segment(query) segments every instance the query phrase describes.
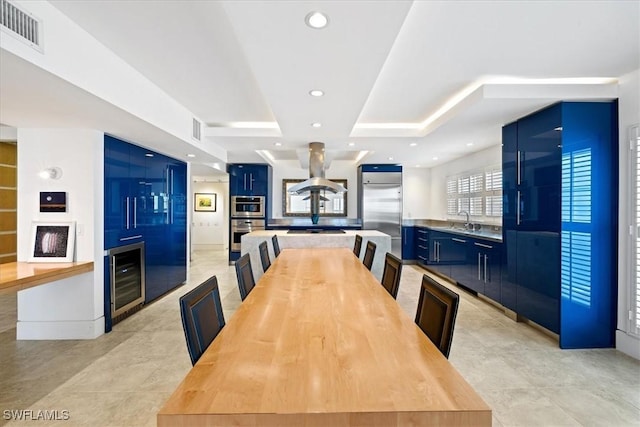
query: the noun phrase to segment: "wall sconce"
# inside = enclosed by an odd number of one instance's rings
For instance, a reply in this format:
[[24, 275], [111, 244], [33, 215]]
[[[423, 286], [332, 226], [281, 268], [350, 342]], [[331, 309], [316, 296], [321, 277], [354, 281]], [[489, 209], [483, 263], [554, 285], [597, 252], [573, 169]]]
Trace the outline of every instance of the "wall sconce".
[[48, 168], [43, 170], [38, 173], [38, 176], [43, 179], [51, 179], [55, 180], [60, 179], [61, 175], [62, 177], [62, 172], [61, 168], [57, 167], [50, 167]]

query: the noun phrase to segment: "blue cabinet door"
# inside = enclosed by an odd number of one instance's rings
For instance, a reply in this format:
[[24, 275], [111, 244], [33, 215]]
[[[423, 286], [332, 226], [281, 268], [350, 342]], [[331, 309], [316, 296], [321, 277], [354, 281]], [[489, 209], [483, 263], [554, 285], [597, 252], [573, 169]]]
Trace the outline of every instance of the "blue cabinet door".
[[518, 218], [517, 210], [518, 206], [518, 176], [517, 167], [520, 161], [517, 161], [518, 145], [517, 131], [518, 127], [518, 121], [502, 127], [502, 162], [503, 184], [503, 233], [502, 237], [503, 247], [501, 273], [501, 296], [499, 302], [504, 306], [513, 311], [517, 310], [517, 268], [516, 264], [517, 254], [516, 229]]
[[411, 260], [416, 259], [415, 250], [415, 227], [411, 226], [402, 226], [402, 260]]
[[470, 248], [470, 260], [469, 279], [476, 283], [477, 291], [497, 302], [501, 302], [501, 274], [502, 252], [501, 244], [491, 241], [478, 239], [474, 239], [471, 243]]
[[477, 284], [472, 281], [472, 277], [470, 274], [469, 263], [473, 261], [470, 258], [470, 245], [471, 239], [464, 236], [452, 235], [451, 234], [449, 247], [448, 262], [450, 265], [450, 277], [457, 282], [477, 292], [482, 293], [484, 289], [473, 286]]
[[170, 270], [169, 277], [169, 290], [179, 286], [186, 281], [187, 256], [187, 244], [186, 240], [187, 228], [187, 175], [186, 164], [179, 162], [173, 162], [169, 167], [169, 177], [170, 191], [168, 239], [170, 246], [171, 259], [169, 261]]

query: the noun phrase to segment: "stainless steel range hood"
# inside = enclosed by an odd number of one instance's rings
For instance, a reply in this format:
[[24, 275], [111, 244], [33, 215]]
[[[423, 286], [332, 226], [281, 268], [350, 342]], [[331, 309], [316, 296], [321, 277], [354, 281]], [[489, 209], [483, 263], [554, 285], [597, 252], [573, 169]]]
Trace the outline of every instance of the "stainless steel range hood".
[[347, 189], [340, 185], [325, 178], [325, 169], [324, 165], [325, 161], [324, 152], [324, 148], [325, 144], [320, 142], [311, 142], [309, 145], [309, 172], [310, 178], [290, 188], [288, 192], [292, 194], [303, 194], [309, 192], [329, 191], [333, 193], [342, 193], [347, 192]]
[[320, 200], [328, 200], [319, 193], [323, 191], [329, 191], [333, 193], [343, 193], [347, 191], [345, 187], [329, 180], [325, 178], [325, 144], [320, 142], [313, 142], [309, 144], [309, 170], [310, 178], [290, 188], [288, 192], [291, 194], [302, 194], [309, 193], [311, 219], [313, 224], [317, 224], [319, 219], [320, 207]]

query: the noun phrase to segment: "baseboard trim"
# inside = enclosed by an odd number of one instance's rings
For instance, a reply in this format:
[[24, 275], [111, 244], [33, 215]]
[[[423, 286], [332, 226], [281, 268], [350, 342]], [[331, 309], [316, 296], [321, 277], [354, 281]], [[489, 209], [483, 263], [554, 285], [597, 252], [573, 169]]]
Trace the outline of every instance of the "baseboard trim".
[[635, 359], [640, 360], [640, 339], [631, 335], [630, 335], [623, 331], [617, 329], [616, 334], [616, 349], [622, 352]]
[[16, 325], [16, 340], [59, 340], [94, 339], [104, 334], [105, 326], [104, 316], [92, 321], [18, 321]]

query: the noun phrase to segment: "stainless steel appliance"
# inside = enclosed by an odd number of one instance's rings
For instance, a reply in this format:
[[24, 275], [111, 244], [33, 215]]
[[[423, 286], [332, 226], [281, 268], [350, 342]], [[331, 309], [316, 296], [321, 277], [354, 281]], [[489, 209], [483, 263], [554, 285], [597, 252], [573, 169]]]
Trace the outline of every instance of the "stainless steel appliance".
[[113, 248], [108, 251], [110, 271], [111, 309], [111, 315], [114, 323], [124, 317], [122, 315], [129, 311], [142, 305], [145, 299], [145, 251], [144, 242]]
[[261, 219], [260, 220], [254, 219], [231, 219], [231, 251], [241, 251], [241, 239], [242, 235], [258, 230], [265, 230], [265, 220]]
[[380, 231], [391, 236], [392, 244], [392, 253], [399, 256], [401, 255], [402, 191], [402, 172], [363, 172], [361, 179], [360, 197], [361, 217], [363, 221], [363, 229]]
[[265, 196], [231, 196], [231, 217], [265, 217]]

